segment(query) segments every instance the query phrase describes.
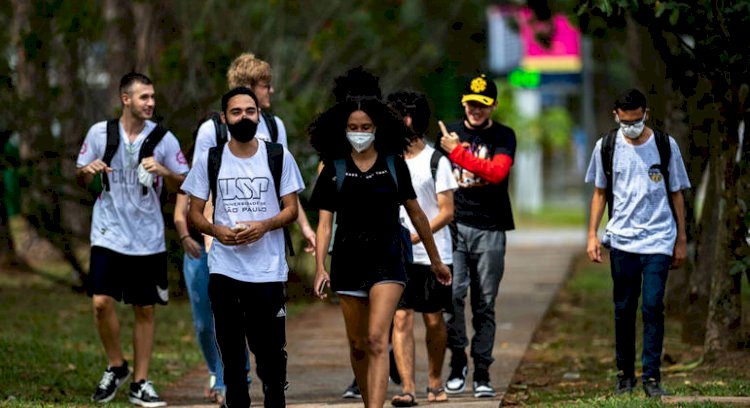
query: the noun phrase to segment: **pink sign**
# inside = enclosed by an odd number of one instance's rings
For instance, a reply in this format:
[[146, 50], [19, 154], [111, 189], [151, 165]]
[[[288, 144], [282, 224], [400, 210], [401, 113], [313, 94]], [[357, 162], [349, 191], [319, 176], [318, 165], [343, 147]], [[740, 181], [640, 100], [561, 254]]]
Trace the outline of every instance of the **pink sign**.
[[[520, 35], [524, 49], [524, 55], [521, 62], [521, 67], [526, 70], [545, 72], [579, 72], [581, 68], [580, 49], [580, 33], [577, 28], [573, 27], [565, 16], [559, 15], [552, 16], [552, 28], [549, 22], [536, 22], [531, 10], [527, 8], [518, 10], [517, 19], [520, 30]], [[536, 33], [548, 31], [553, 30], [550, 47], [546, 48], [536, 41]]]

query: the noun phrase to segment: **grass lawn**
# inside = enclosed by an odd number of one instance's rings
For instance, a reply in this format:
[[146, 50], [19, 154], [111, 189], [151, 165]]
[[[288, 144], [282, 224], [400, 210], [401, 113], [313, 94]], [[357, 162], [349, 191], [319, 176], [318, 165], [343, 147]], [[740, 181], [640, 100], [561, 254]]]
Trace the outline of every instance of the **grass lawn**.
[[514, 212], [514, 217], [517, 229], [550, 228], [579, 227], [583, 228], [588, 222], [586, 208], [582, 207], [578, 208], [574, 207], [543, 207], [540, 211], [533, 213], [518, 211]]
[[[661, 402], [646, 399], [641, 388], [640, 380], [632, 396], [614, 397], [612, 392], [616, 373], [614, 354], [613, 306], [611, 299], [611, 281], [608, 264], [595, 265], [582, 258], [538, 329], [503, 401], [503, 405], [629, 407], [663, 406]], [[680, 342], [680, 324], [667, 316], [662, 373], [663, 386], [675, 395], [686, 396], [750, 396], [750, 350], [733, 352], [721, 361], [711, 364], [701, 363], [701, 346], [691, 346]], [[639, 326], [637, 352], [637, 371], [640, 365], [641, 334]], [[719, 406], [702, 403], [679, 405], [681, 406]], [[746, 310], [750, 297], [746, 292], [743, 296]]]
[[[0, 353], [3, 357], [0, 361], [0, 406], [29, 406], [52, 405], [78, 406], [93, 405], [89, 399], [106, 365], [104, 352], [95, 330], [90, 299], [84, 295], [75, 293], [68, 287], [53, 283], [7, 284], [7, 278], [0, 281], [0, 328]], [[175, 380], [200, 363], [201, 356], [194, 339], [190, 308], [186, 298], [170, 301], [167, 307], [157, 307], [156, 337], [150, 372], [150, 376], [158, 390], [165, 388], [168, 383]], [[133, 365], [131, 338], [133, 317], [132, 309], [120, 304], [118, 310], [122, 328], [121, 340], [126, 358]], [[122, 389], [111, 406], [131, 407]]]

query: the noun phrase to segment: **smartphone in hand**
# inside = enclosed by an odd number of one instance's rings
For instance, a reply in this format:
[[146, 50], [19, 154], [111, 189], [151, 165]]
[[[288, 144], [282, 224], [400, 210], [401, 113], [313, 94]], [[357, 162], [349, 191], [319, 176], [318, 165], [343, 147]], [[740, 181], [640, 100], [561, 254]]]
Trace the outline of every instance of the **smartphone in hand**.
[[325, 289], [328, 282], [328, 281], [329, 280], [325, 279], [323, 280], [322, 280], [318, 288], [318, 294], [321, 295]]

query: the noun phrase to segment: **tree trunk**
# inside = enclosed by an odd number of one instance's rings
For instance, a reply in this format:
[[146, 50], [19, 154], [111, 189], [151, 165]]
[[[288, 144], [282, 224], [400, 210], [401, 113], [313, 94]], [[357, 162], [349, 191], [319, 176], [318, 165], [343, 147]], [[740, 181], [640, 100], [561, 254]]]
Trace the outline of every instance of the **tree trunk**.
[[735, 160], [738, 144], [738, 122], [736, 114], [739, 110], [737, 93], [727, 87], [726, 92], [714, 93], [718, 95], [726, 95], [722, 105], [722, 115], [725, 120], [718, 122], [718, 131], [713, 134], [714, 138], [711, 146], [712, 172], [716, 178], [722, 180], [723, 193], [721, 198], [716, 243], [709, 309], [704, 347], [704, 356], [710, 360], [727, 351], [736, 347], [741, 321], [740, 274], [732, 275], [730, 266], [736, 259], [734, 250], [737, 246], [732, 240], [736, 233], [738, 217], [740, 213], [737, 201], [736, 178], [736, 164]]
[[110, 109], [106, 111], [111, 115], [121, 105], [118, 86], [121, 77], [128, 72], [135, 70], [134, 57], [135, 44], [131, 27], [133, 23], [133, 19], [130, 13], [130, 1], [124, 0], [105, 0], [103, 10], [105, 24], [105, 37], [107, 46], [106, 61], [106, 68], [109, 78]]

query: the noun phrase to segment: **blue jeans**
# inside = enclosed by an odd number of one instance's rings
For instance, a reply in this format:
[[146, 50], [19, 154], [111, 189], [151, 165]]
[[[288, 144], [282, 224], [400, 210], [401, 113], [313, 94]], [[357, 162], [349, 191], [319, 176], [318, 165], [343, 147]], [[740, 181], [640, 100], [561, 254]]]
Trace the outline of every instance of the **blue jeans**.
[[635, 342], [637, 309], [641, 292], [643, 296], [641, 308], [643, 323], [643, 346], [642, 361], [643, 371], [642, 380], [653, 379], [660, 382], [660, 362], [663, 344], [664, 330], [664, 297], [671, 257], [661, 254], [641, 255], [618, 250], [613, 248], [610, 253], [614, 305], [616, 354], [617, 368], [626, 376], [634, 378], [636, 346]]
[[482, 230], [458, 223], [456, 227], [456, 246], [453, 253], [453, 300], [452, 311], [446, 314], [447, 336], [447, 345], [455, 356], [458, 352], [462, 356], [464, 349], [469, 343], [466, 332], [465, 311], [466, 294], [471, 290], [472, 325], [474, 330], [474, 335], [471, 340], [471, 357], [473, 358], [475, 370], [487, 370], [494, 360], [492, 356], [496, 330], [495, 313], [495, 304], [500, 282], [504, 273], [504, 262], [506, 239], [504, 231]]
[[210, 373], [216, 376], [215, 388], [224, 388], [223, 368], [215, 338], [214, 321], [208, 291], [209, 273], [205, 248], [201, 241], [201, 257], [196, 259], [185, 253], [184, 257], [183, 270], [190, 300], [196, 337]]

